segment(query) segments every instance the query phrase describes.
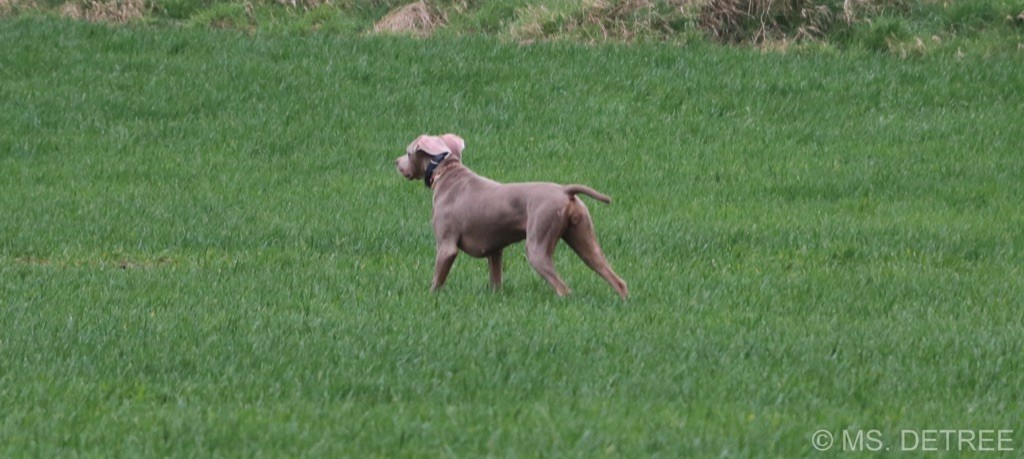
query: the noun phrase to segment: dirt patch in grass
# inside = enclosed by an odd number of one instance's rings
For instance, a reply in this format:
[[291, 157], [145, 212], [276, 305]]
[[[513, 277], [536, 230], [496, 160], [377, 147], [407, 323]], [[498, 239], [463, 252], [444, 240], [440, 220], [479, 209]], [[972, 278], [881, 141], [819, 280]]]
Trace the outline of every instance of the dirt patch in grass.
[[419, 1], [404, 6], [391, 11], [374, 25], [374, 32], [384, 33], [410, 34], [415, 36], [424, 37], [431, 35], [436, 28], [442, 26], [445, 21], [443, 15], [433, 10], [423, 1]]

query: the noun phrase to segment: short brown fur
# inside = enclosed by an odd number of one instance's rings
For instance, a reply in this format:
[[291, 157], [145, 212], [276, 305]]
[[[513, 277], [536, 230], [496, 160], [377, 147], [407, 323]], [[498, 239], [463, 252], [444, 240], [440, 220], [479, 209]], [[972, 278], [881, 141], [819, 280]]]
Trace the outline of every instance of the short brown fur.
[[496, 291], [502, 287], [502, 254], [505, 247], [525, 239], [528, 260], [532, 266], [555, 290], [559, 296], [567, 295], [569, 290], [556, 271], [552, 259], [558, 240], [563, 239], [586, 264], [608, 282], [624, 300], [629, 296], [626, 283], [615, 273], [602, 252], [598, 243], [589, 211], [577, 195], [582, 194], [606, 203], [610, 202], [610, 198], [584, 185], [564, 185], [540, 182], [502, 184], [476, 174], [461, 162], [465, 142], [453, 133], [438, 137], [422, 135], [407, 147], [407, 154], [396, 159], [396, 166], [400, 174], [410, 180], [422, 179], [432, 159], [449, 154], [433, 171], [433, 221], [437, 250], [435, 271], [431, 290], [437, 290], [443, 286], [453, 263], [460, 250], [474, 257], [488, 257], [491, 285]]

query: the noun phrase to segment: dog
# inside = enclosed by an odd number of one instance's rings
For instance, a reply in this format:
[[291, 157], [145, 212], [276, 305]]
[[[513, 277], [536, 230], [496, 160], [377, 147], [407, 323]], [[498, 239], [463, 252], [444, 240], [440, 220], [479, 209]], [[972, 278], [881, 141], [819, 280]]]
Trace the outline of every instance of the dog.
[[496, 291], [502, 288], [502, 252], [507, 246], [525, 239], [528, 262], [554, 289], [558, 296], [566, 296], [570, 291], [556, 271], [552, 259], [558, 240], [563, 239], [588, 266], [608, 282], [624, 301], [628, 296], [627, 285], [613, 270], [598, 244], [589, 212], [578, 195], [585, 195], [604, 203], [611, 203], [611, 198], [586, 186], [536, 182], [503, 184], [476, 174], [461, 162], [465, 141], [456, 134], [445, 134], [441, 136], [421, 135], [408, 146], [405, 154], [395, 160], [397, 171], [408, 180], [424, 179], [425, 185], [433, 191], [433, 225], [436, 243], [436, 261], [431, 290], [436, 291], [443, 286], [460, 249], [473, 257], [488, 259], [491, 287]]

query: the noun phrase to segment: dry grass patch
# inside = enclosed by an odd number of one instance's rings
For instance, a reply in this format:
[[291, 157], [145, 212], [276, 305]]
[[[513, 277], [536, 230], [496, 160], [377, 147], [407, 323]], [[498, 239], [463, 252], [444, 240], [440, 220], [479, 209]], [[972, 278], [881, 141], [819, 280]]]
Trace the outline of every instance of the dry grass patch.
[[580, 3], [565, 4], [560, 8], [549, 8], [544, 5], [532, 5], [518, 10], [518, 22], [510, 30], [512, 37], [520, 41], [529, 41], [559, 38], [579, 39], [589, 43], [612, 42], [630, 42], [645, 38], [650, 39], [669, 39], [683, 28], [693, 15], [697, 2], [686, 0], [586, 0]]
[[788, 1], [768, 0], [705, 0], [700, 8], [699, 19], [700, 28], [717, 41], [731, 43], [748, 43], [761, 44], [774, 41], [803, 41], [824, 39], [836, 25], [849, 26], [879, 14], [887, 8], [895, 8], [902, 4], [899, 0], [792, 0]]
[[675, 33], [673, 24], [677, 18], [685, 17], [688, 4], [692, 3], [685, 0], [665, 0], [661, 1], [643, 0], [587, 0], [579, 25], [585, 29], [589, 27], [599, 32], [602, 40], [617, 39], [630, 42], [639, 36], [666, 36]]
[[150, 9], [145, 0], [109, 0], [103, 1], [90, 0], [86, 1], [73, 1], [65, 3], [60, 9], [60, 15], [78, 20], [86, 20], [92, 22], [124, 23], [141, 19]]
[[276, 0], [277, 3], [292, 8], [299, 8], [307, 10], [311, 10], [319, 8], [323, 6], [332, 6], [333, 2], [330, 0]]
[[35, 10], [39, 8], [39, 3], [35, 0], [0, 0], [0, 16], [5, 16], [13, 14], [19, 11], [30, 10]]

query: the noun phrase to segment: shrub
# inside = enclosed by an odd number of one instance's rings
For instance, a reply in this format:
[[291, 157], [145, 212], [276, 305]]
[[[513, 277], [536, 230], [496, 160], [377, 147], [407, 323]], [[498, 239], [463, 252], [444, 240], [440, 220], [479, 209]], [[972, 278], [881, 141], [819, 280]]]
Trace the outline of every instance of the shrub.
[[698, 22], [707, 35], [720, 42], [733, 43], [761, 43], [773, 40], [821, 40], [835, 35], [842, 36], [847, 34], [852, 26], [882, 15], [908, 13], [913, 5], [921, 2], [913, 0], [708, 0], [700, 10]]

